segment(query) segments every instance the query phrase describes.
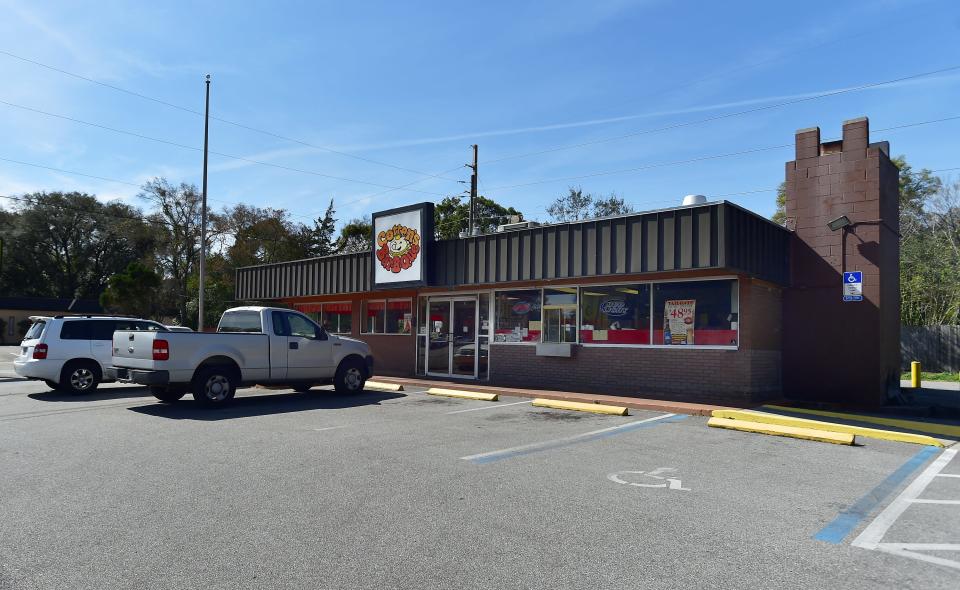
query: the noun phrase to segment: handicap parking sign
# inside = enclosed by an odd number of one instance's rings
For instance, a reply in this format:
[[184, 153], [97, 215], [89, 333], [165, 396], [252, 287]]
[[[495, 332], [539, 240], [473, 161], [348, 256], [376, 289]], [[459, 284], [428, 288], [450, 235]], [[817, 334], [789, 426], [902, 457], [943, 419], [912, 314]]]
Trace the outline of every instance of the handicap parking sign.
[[862, 280], [862, 271], [843, 272], [843, 302], [863, 301], [862, 289], [863, 285]]

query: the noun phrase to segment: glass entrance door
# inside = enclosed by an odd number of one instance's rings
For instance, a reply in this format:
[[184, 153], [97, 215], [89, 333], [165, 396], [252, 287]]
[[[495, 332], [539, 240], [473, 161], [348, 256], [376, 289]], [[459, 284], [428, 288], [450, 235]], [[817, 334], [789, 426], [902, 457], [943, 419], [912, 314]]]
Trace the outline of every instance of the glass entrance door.
[[428, 306], [428, 347], [425, 360], [426, 364], [427, 374], [450, 375], [450, 324], [452, 302], [448, 300], [435, 300], [431, 299]]
[[425, 372], [430, 375], [447, 377], [476, 378], [478, 361], [477, 298], [472, 296], [452, 298], [430, 298], [427, 307], [427, 350], [424, 356]]

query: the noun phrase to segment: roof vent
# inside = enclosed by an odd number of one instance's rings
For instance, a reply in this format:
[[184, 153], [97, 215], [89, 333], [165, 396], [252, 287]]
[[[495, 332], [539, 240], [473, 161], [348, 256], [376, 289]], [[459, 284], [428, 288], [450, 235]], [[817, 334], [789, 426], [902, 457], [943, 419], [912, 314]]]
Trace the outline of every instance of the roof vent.
[[704, 204], [708, 201], [705, 195], [692, 194], [684, 197], [682, 202], [682, 206], [690, 206]]
[[504, 224], [497, 227], [497, 231], [498, 233], [528, 229], [539, 227], [541, 223], [534, 221], [520, 221], [522, 222]]

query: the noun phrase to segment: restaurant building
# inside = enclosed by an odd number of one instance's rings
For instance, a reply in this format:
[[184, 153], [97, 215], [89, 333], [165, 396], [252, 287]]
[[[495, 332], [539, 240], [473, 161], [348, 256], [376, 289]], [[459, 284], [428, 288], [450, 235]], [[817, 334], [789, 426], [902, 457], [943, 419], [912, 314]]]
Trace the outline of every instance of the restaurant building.
[[[870, 405], [882, 404], [899, 382], [897, 180], [887, 144], [869, 144], [866, 118], [845, 122], [842, 141], [820, 144], [818, 129], [797, 132], [796, 160], [787, 164], [787, 221], [786, 228], [732, 203], [697, 199], [676, 207], [607, 218], [543, 225], [532, 222], [507, 224], [494, 233], [449, 240], [433, 240], [433, 204], [423, 203], [373, 214], [374, 248], [370, 251], [237, 269], [236, 300], [282, 303], [312, 315], [331, 332], [361, 339], [372, 345], [378, 375], [435, 377], [513, 386], [745, 404], [786, 396]], [[843, 302], [842, 272], [857, 270], [863, 273], [863, 300]], [[839, 231], [828, 229], [827, 223], [844, 214], [850, 223]]]

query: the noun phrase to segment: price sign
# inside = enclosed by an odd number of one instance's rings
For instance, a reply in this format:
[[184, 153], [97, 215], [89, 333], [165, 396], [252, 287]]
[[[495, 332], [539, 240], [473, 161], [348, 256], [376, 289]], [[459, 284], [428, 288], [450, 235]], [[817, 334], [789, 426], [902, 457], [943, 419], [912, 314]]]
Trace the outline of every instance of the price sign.
[[671, 345], [692, 345], [694, 341], [694, 332], [696, 300], [692, 299], [685, 300], [669, 300], [665, 302], [664, 311], [664, 344]]

